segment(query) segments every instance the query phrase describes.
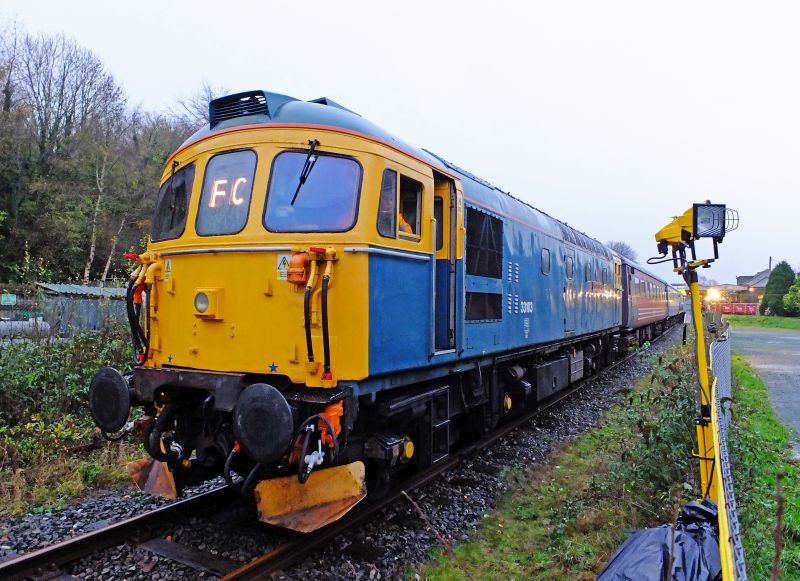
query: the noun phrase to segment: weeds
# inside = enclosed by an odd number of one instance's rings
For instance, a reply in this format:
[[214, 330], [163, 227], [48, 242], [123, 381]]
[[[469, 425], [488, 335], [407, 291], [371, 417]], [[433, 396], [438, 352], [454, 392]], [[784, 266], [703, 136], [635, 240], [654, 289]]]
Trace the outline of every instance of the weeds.
[[523, 475], [523, 484], [501, 501], [497, 511], [482, 522], [471, 541], [456, 547], [454, 558], [435, 550], [432, 561], [422, 569], [423, 577], [432, 580], [465, 579], [464, 568], [476, 579], [593, 579], [626, 536], [624, 530], [647, 527], [670, 521], [678, 508], [698, 493], [691, 455], [694, 444], [695, 391], [691, 353], [685, 349], [676, 348], [656, 360], [654, 373], [625, 394], [625, 400], [604, 415], [601, 427], [576, 439], [555, 454], [547, 466], [537, 468]]
[[86, 396], [90, 380], [98, 368], [109, 365], [124, 369], [130, 357], [126, 331], [122, 328], [111, 326], [98, 333], [79, 333], [73, 339], [56, 340], [48, 339], [4, 342], [0, 344], [0, 513], [18, 513], [37, 505], [56, 505], [81, 494], [88, 488], [108, 484], [124, 478], [124, 462], [138, 455], [138, 446], [130, 444], [111, 444], [102, 440], [90, 417]]

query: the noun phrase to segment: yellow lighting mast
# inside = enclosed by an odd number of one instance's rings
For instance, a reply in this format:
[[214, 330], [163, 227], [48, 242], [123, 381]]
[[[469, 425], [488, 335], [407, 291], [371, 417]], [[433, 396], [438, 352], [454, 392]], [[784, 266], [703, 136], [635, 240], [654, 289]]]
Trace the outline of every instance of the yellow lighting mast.
[[[735, 210], [727, 209], [724, 204], [714, 204], [708, 202], [694, 205], [659, 230], [655, 236], [660, 256], [649, 259], [647, 264], [653, 264], [672, 261], [674, 271], [683, 277], [690, 291], [693, 322], [696, 335], [696, 358], [699, 383], [699, 411], [695, 421], [698, 441], [698, 450], [694, 455], [699, 461], [703, 496], [719, 502], [721, 483], [713, 482], [713, 471], [715, 459], [711, 421], [711, 393], [697, 272], [697, 268], [709, 268], [712, 262], [719, 258], [718, 246], [723, 240], [726, 233], [738, 227], [738, 215]], [[713, 258], [697, 258], [695, 242], [703, 238], [711, 239], [713, 246]]]

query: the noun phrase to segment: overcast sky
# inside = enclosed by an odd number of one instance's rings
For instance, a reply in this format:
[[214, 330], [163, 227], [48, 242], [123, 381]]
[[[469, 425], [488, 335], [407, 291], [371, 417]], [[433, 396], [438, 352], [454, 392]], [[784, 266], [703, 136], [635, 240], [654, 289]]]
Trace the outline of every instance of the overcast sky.
[[432, 150], [599, 240], [623, 239], [634, 247], [642, 261], [655, 254], [654, 232], [694, 202], [709, 199], [739, 209], [742, 224], [721, 245], [721, 260], [701, 273], [722, 283], [767, 268], [769, 256], [800, 266], [798, 227], [800, 220], [800, 4], [793, 2], [563, 2], [379, 2], [155, 1], [117, 2], [2, 0], [0, 14], [5, 21], [15, 18], [30, 32], [64, 32], [97, 54], [125, 89], [131, 102], [151, 110], [166, 109], [197, 90], [204, 81], [232, 92], [260, 88], [307, 99], [326, 96], [359, 113], [407, 141]]

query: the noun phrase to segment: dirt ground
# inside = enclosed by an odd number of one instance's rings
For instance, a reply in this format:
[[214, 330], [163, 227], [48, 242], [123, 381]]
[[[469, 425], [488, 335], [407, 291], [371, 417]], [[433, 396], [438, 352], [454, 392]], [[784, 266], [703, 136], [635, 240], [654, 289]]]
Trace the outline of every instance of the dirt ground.
[[734, 352], [745, 356], [758, 372], [767, 387], [771, 404], [776, 413], [784, 424], [793, 428], [795, 432], [794, 451], [796, 457], [800, 457], [800, 331], [777, 329], [745, 328], [735, 328], [732, 332], [732, 347]]

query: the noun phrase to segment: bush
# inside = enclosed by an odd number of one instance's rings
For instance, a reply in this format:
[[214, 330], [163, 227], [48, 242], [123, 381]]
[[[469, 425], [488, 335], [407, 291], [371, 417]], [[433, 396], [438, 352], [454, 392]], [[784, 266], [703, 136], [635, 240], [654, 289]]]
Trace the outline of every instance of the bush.
[[686, 475], [691, 473], [696, 462], [689, 453], [695, 445], [696, 385], [693, 370], [692, 354], [684, 350], [667, 362], [661, 355], [650, 378], [650, 387], [630, 393], [624, 423], [635, 427], [639, 436], [632, 447], [623, 453], [621, 466], [617, 469], [627, 474], [625, 478], [643, 497], [652, 499], [655, 507], [675, 506], [683, 500], [684, 491], [675, 486], [686, 481]]
[[70, 339], [50, 339], [0, 342], [0, 514], [22, 512], [30, 508], [31, 504], [56, 505], [83, 493], [85, 489], [126, 479], [125, 462], [141, 454], [139, 445], [125, 442], [109, 443], [103, 441], [88, 412], [87, 391], [91, 378], [99, 367], [110, 366], [125, 370], [130, 360], [128, 333], [123, 326], [111, 326], [100, 332], [83, 332]]
[[109, 366], [126, 369], [130, 360], [130, 350], [127, 330], [122, 325], [115, 325], [98, 332], [81, 332], [71, 339], [55, 339], [27, 340], [0, 344], [0, 426], [10, 426], [29, 423], [35, 415], [46, 422], [59, 420], [64, 414], [77, 414], [88, 419], [86, 394], [91, 378], [100, 367]]
[[789, 316], [796, 316], [800, 315], [800, 275], [799, 273], [794, 283], [783, 297], [783, 302], [784, 308]]
[[761, 314], [765, 314], [768, 308], [773, 315], [786, 316], [787, 314], [783, 300], [784, 296], [792, 285], [795, 279], [795, 273], [786, 261], [781, 261], [772, 271], [767, 283], [762, 301], [759, 308]]

